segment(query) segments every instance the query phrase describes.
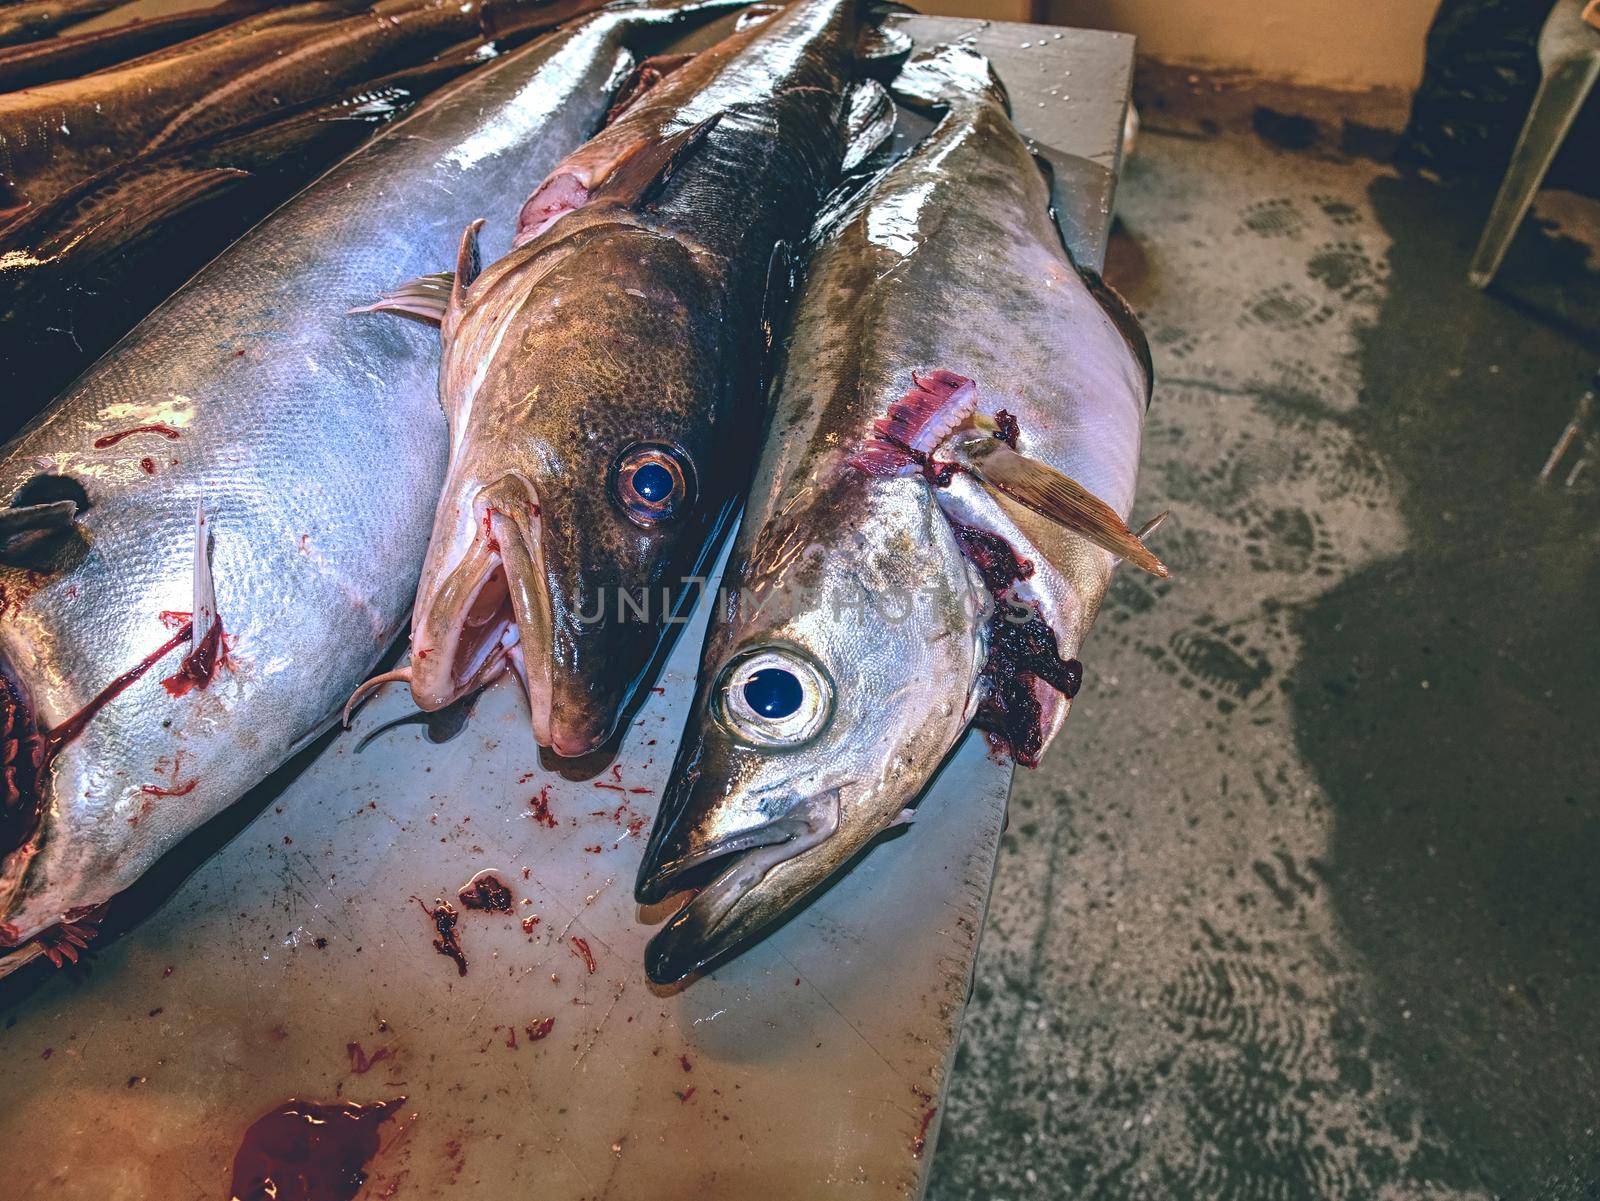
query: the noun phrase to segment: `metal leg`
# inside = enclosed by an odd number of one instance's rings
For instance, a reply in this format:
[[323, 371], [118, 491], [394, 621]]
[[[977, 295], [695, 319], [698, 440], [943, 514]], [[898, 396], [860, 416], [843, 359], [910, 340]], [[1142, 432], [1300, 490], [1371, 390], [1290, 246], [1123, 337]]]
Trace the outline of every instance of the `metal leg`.
[[1539, 50], [1544, 75], [1467, 274], [1473, 287], [1484, 288], [1490, 283], [1579, 110], [1600, 75], [1600, 32], [1584, 24], [1579, 5], [1560, 0], [1541, 36]]

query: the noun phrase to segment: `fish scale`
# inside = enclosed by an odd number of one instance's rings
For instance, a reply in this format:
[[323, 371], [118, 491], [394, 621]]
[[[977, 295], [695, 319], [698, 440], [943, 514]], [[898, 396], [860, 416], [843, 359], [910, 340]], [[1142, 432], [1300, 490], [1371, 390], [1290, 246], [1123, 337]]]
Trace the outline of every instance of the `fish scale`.
[[[39, 727], [58, 728], [109, 683], [173, 636], [159, 615], [192, 607], [196, 506], [206, 515], [217, 601], [232, 661], [207, 686], [175, 699], [159, 683], [179, 665], [175, 652], [115, 696], [49, 764], [39, 832], [0, 867], [0, 924], [13, 944], [121, 891], [184, 835], [240, 797], [318, 733], [404, 624], [445, 460], [447, 432], [437, 404], [437, 338], [418, 326], [348, 311], [448, 253], [470, 215], [495, 211], [590, 134], [602, 118], [632, 42], [736, 6], [718, 1], [615, 8], [548, 37], [451, 87], [277, 211], [160, 307], [0, 454], [0, 494], [13, 502], [42, 475], [75, 479], [89, 499], [73, 530], [25, 553], [8, 546], [1, 572], [0, 664], [21, 689]], [[152, 799], [143, 786], [186, 786], [185, 794]], [[495, 245], [509, 243], [509, 221], [489, 230]]]
[[[959, 45], [913, 58], [893, 87], [910, 104], [944, 111], [933, 132], [838, 213], [811, 259], [785, 350], [772, 421], [722, 590], [733, 599], [715, 611], [702, 655], [699, 691], [637, 880], [636, 899], [649, 905], [681, 889], [699, 889], [649, 944], [645, 967], [657, 983], [675, 982], [768, 929], [891, 826], [904, 824], [917, 797], [976, 716], [998, 720], [1006, 748], [1030, 762], [1062, 723], [1082, 675], [1075, 659], [1117, 560], [1105, 545], [1148, 556], [1124, 523], [1132, 498], [1150, 380], [1136, 325], [1106, 288], [1074, 264], [1050, 212], [1051, 186], [1008, 117], [1003, 89], [983, 57]], [[762, 672], [794, 681], [785, 693], [759, 687]]]
[[[856, 130], [850, 119], [871, 48], [862, 41], [863, 0], [803, 0], [740, 28], [638, 94], [603, 131], [551, 171], [520, 208], [516, 248], [478, 273], [469, 230], [448, 296], [436, 279], [414, 281], [376, 306], [439, 321], [445, 346], [440, 385], [451, 424], [451, 459], [413, 617], [411, 665], [386, 678], [407, 680], [420, 707], [441, 709], [502, 670], [516, 671], [528, 691], [534, 736], [560, 756], [590, 755], [614, 735], [676, 630], [668, 608], [689, 594], [750, 474], [752, 443], [766, 409], [762, 381], [771, 322], [785, 303], [786, 247], [800, 244], [857, 134], [868, 139], [887, 130]], [[645, 463], [664, 484], [659, 502], [625, 493], [625, 482]]]

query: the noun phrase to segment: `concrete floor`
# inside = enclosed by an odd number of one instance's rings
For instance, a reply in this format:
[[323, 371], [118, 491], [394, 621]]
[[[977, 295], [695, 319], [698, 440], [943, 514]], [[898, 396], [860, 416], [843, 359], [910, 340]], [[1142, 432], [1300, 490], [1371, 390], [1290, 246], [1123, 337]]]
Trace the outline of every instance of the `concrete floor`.
[[1600, 204], [1548, 193], [1488, 297], [1467, 290], [1463, 269], [1488, 201], [1368, 161], [1280, 150], [1248, 134], [1145, 133], [1118, 197], [1123, 224], [1108, 271], [1145, 318], [1158, 368], [1137, 516], [1175, 511], [1155, 542], [1177, 575], [1169, 585], [1121, 575], [1085, 654], [1087, 680], [1066, 732], [1039, 771], [1019, 774], [973, 1000], [934, 1163], [933, 1201], [1027, 1198], [1597, 1198], [1600, 1190], [1600, 785], [1599, 488], [1535, 488], [1534, 478], [1600, 356]]

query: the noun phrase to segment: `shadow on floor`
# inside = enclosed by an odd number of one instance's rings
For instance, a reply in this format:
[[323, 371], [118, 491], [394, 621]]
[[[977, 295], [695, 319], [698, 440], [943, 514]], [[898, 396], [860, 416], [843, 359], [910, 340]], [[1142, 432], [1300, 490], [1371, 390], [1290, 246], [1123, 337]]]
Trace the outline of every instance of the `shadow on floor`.
[[1600, 282], [1582, 245], [1528, 225], [1514, 248], [1496, 294], [1477, 295], [1464, 284], [1464, 266], [1487, 203], [1412, 179], [1379, 178], [1370, 190], [1375, 213], [1394, 240], [1389, 291], [1375, 322], [1359, 336], [1364, 395], [1352, 425], [1399, 483], [1409, 550], [1361, 571], [1304, 608], [1296, 622], [1304, 652], [1289, 684], [1298, 745], [1335, 810], [1329, 881], [1337, 911], [1375, 992], [1373, 1043], [1425, 1098], [1428, 1116], [1463, 1159], [1449, 1174], [1505, 1197], [1600, 1197], [1600, 1145], [1594, 1126], [1600, 1098], [1600, 582], [1600, 490], [1538, 489], [1534, 477], [1600, 357]]

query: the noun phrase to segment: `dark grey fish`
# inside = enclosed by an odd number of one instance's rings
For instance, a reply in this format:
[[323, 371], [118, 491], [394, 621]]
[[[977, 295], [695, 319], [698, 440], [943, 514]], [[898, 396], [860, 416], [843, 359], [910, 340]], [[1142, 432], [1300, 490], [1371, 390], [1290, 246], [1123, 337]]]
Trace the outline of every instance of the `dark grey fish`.
[[66, 26], [118, 7], [125, 0], [27, 0], [0, 9], [0, 46], [23, 43], [46, 37]]
[[1165, 572], [1124, 523], [1132, 501], [1151, 374], [1142, 336], [1125, 305], [1073, 261], [1050, 214], [1050, 186], [1007, 115], [1004, 93], [984, 58], [959, 45], [913, 60], [894, 87], [905, 98], [947, 110], [938, 127], [850, 208], [810, 264], [798, 303], [770, 431], [702, 656], [700, 689], [635, 887], [642, 903], [703, 885], [648, 945], [645, 967], [655, 982], [675, 982], [772, 926], [904, 815], [975, 717], [1023, 762], [1033, 763], [1062, 723], [1082, 675], [1076, 658], [1119, 556]]
[[387, 678], [406, 679], [423, 709], [439, 709], [506, 669], [517, 673], [528, 692], [535, 738], [560, 756], [582, 756], [604, 744], [650, 677], [651, 664], [676, 628], [669, 620], [747, 483], [765, 403], [762, 376], [769, 326], [788, 272], [783, 247], [800, 242], [842, 163], [850, 137], [851, 100], [862, 61], [861, 0], [804, 0], [764, 15], [645, 89], [606, 130], [551, 171], [520, 210], [516, 249], [478, 274], [470, 229], [455, 277], [419, 281], [379, 306], [443, 321], [441, 392], [451, 425], [451, 460], [413, 615], [411, 666]]
[[0, 91], [11, 91], [48, 82], [84, 75], [182, 41], [252, 15], [272, 6], [276, 0], [225, 0], [220, 4], [137, 20], [84, 33], [67, 33], [0, 51]]
[[0, 376], [8, 380], [8, 402], [0, 417], [0, 438], [9, 436], [167, 295], [272, 208], [384, 126], [411, 110], [428, 92], [495, 56], [491, 43], [463, 46], [429, 63], [388, 76], [338, 97], [254, 120], [224, 134], [140, 156], [85, 180], [46, 204], [28, 209], [0, 229]]
[[91, 75], [0, 95], [0, 209], [46, 202], [82, 179], [131, 156], [201, 137], [282, 107], [332, 95], [374, 77], [416, 63], [470, 38], [551, 27], [599, 7], [600, 0], [377, 0], [369, 5], [345, 0], [315, 0], [262, 13], [200, 37]]

